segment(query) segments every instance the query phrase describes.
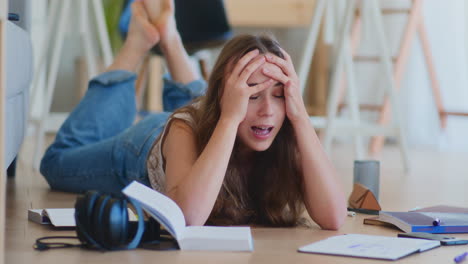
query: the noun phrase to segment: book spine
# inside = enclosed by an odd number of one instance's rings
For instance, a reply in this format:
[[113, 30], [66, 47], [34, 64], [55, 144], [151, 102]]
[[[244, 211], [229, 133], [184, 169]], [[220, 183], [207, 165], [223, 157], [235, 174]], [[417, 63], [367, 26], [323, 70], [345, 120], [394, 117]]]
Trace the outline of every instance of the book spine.
[[437, 234], [437, 233], [441, 234], [448, 233], [468, 233], [468, 226], [418, 226], [414, 226], [411, 231], [414, 232], [421, 232], [432, 233]]
[[435, 228], [432, 226], [413, 226], [411, 230], [411, 232], [422, 232], [431, 233], [435, 233], [434, 230]]

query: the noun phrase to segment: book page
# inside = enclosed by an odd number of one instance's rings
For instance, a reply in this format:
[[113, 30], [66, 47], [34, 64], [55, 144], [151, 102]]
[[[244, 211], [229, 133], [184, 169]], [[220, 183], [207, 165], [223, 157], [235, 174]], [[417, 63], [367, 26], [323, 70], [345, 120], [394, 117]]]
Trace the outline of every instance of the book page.
[[432, 219], [438, 219], [441, 221], [440, 225], [445, 226], [467, 226], [468, 224], [468, 214], [466, 213], [453, 213], [433, 212], [423, 212], [419, 213], [422, 214], [431, 218]]
[[440, 242], [438, 241], [420, 239], [404, 238], [366, 235], [354, 234], [347, 235], [335, 236], [299, 248], [299, 252], [350, 256], [357, 257], [381, 259], [394, 260], [398, 259], [416, 252], [421, 252], [440, 246]]
[[175, 202], [168, 197], [138, 182], [134, 181], [122, 190], [124, 194], [140, 203], [143, 209], [158, 221], [162, 225], [166, 228], [168, 232], [178, 240], [183, 234], [185, 227], [185, 219], [182, 211]]
[[44, 209], [45, 214], [49, 219], [52, 224], [56, 227], [74, 227], [76, 226], [74, 214], [76, 209], [72, 208], [53, 208], [55, 209], [47, 208], [49, 209]]
[[232, 227], [210, 226], [187, 226], [183, 236], [179, 244], [182, 250], [189, 250], [234, 251], [253, 251], [253, 245], [250, 227]]

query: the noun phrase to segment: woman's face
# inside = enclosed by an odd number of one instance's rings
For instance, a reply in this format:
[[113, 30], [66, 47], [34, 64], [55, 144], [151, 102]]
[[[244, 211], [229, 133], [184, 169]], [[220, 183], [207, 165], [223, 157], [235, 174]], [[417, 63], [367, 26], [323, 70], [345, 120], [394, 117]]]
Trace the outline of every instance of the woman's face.
[[[249, 100], [247, 112], [245, 119], [239, 125], [237, 136], [248, 150], [259, 151], [264, 151], [268, 149], [281, 128], [285, 117], [285, 101], [283, 89], [284, 87], [282, 83], [274, 82], [271, 86], [260, 92], [251, 96]], [[282, 70], [277, 66], [270, 63], [266, 63], [256, 70], [247, 81], [247, 85], [251, 86], [262, 83], [270, 79], [262, 73], [262, 69], [265, 68], [272, 72]], [[258, 56], [264, 56], [263, 54]]]

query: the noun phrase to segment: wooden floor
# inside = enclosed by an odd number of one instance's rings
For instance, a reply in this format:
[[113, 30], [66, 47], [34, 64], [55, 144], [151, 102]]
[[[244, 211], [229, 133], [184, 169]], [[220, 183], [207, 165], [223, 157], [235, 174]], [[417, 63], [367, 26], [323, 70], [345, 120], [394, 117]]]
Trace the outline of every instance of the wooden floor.
[[[362, 220], [365, 216], [348, 217], [344, 227], [335, 232], [321, 230], [317, 228], [306, 229], [302, 228], [280, 228], [274, 229], [256, 228], [252, 230], [255, 243], [255, 251], [251, 253], [229, 253], [185, 252], [178, 251], [164, 252], [137, 250], [122, 252], [102, 253], [76, 249], [68, 249], [40, 252], [33, 251], [32, 246], [36, 238], [48, 235], [74, 235], [74, 231], [59, 231], [27, 221], [27, 209], [35, 208], [73, 207], [76, 195], [50, 191], [47, 184], [41, 175], [32, 169], [31, 163], [33, 151], [31, 141], [27, 139], [19, 162], [16, 177], [8, 179], [7, 188], [6, 251], [6, 263], [141, 263], [145, 262], [172, 263], [194, 262], [199, 263], [313, 263], [375, 263], [375, 260], [352, 259], [341, 257], [301, 254], [296, 252], [298, 247], [333, 235], [347, 233], [381, 234], [393, 236], [397, 234], [396, 230], [380, 227], [363, 225]], [[468, 196], [466, 191], [468, 184], [468, 153], [443, 153], [433, 150], [411, 149], [411, 170], [408, 174], [404, 173], [396, 148], [388, 145], [380, 155], [381, 165], [381, 182], [380, 197], [381, 205], [384, 210], [408, 210], [418, 206], [422, 207], [440, 204], [447, 204], [468, 207]], [[331, 157], [341, 177], [347, 196], [351, 192], [352, 182], [353, 153], [351, 146], [335, 146]], [[403, 263], [447, 263], [452, 262], [453, 257], [467, 248], [444, 247], [403, 259]], [[460, 236], [468, 238], [468, 234]]]

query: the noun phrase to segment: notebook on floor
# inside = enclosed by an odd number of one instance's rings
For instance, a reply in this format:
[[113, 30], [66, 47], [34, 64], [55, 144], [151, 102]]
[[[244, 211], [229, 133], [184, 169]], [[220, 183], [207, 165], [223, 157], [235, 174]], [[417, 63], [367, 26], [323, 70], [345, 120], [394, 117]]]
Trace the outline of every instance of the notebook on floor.
[[441, 246], [439, 241], [419, 239], [380, 236], [356, 234], [344, 235], [336, 236], [310, 244], [304, 246], [298, 249], [299, 252], [306, 253], [324, 254], [375, 259], [392, 260], [396, 260], [412, 254], [429, 250]]

